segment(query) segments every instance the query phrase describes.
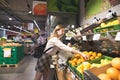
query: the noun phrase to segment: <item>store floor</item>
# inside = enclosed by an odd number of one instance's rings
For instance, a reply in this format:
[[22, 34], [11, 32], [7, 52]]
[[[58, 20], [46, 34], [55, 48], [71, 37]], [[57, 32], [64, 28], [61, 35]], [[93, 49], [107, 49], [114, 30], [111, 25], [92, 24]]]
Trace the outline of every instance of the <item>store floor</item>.
[[35, 70], [34, 69], [37, 61], [35, 60], [38, 60], [34, 58], [30, 55], [26, 55], [21, 61], [19, 65], [17, 66], [19, 67], [13, 67], [11, 66], [7, 68], [8, 67], [0, 67], [0, 80], [34, 80]]

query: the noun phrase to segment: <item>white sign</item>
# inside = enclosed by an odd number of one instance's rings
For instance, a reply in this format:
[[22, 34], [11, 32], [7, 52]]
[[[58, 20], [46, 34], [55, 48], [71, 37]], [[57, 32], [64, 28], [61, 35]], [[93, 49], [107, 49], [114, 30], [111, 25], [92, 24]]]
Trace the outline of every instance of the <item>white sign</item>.
[[71, 40], [72, 37], [66, 37], [65, 39], [67, 40]]
[[4, 57], [11, 57], [11, 48], [5, 48], [3, 49], [4, 51]]
[[83, 41], [87, 41], [87, 40], [86, 36], [82, 36], [83, 40]]
[[34, 27], [33, 23], [28, 23], [28, 30], [33, 30], [34, 28]]
[[120, 41], [120, 32], [117, 32], [115, 39], [116, 41]]
[[100, 34], [96, 34], [93, 36], [93, 40], [99, 40], [100, 38]]

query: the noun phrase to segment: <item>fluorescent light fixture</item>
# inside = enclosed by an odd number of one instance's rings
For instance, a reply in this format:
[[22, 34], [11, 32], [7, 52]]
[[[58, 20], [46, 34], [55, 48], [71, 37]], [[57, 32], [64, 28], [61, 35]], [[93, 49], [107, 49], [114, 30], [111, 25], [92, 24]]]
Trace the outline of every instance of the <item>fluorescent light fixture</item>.
[[55, 20], [56, 16], [51, 15], [50, 17], [51, 25], [52, 25]]
[[23, 30], [25, 32], [30, 33], [32, 33], [26, 30]]
[[18, 27], [14, 25], [15, 28], [22, 30], [22, 28], [20, 27]]
[[37, 20], [33, 20], [39, 31], [40, 31], [40, 29], [36, 21]]
[[19, 32], [7, 29], [1, 28], [0, 29], [3, 30], [9, 31], [15, 33], [21, 33]]
[[26, 30], [22, 29], [22, 27], [18, 27], [14, 25], [14, 27], [19, 29], [28, 33], [32, 33]]
[[3, 28], [5, 26], [0, 26]]

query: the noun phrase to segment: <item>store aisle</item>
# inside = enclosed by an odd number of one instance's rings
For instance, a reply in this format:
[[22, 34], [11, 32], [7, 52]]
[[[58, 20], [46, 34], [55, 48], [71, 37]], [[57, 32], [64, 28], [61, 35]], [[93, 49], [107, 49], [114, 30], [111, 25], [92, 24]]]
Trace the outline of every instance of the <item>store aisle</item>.
[[10, 68], [4, 67], [0, 67], [0, 80], [34, 80], [35, 70], [34, 69], [37, 61], [35, 60], [38, 60], [34, 58], [30, 55], [26, 55], [22, 61], [21, 61], [20, 65], [17, 66], [19, 67], [14, 68], [16, 67], [8, 67]]

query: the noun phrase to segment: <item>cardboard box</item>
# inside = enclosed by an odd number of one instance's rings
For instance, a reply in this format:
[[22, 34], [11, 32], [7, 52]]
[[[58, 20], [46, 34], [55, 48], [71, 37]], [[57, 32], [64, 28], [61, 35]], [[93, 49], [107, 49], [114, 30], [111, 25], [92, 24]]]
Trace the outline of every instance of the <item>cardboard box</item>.
[[97, 76], [102, 73], [106, 73], [106, 71], [110, 66], [111, 68], [111, 64], [107, 64], [107, 65], [97, 68], [97, 67], [92, 68], [88, 70], [86, 70], [85, 69], [84, 74], [89, 76], [91, 79], [92, 80], [100, 80]]

